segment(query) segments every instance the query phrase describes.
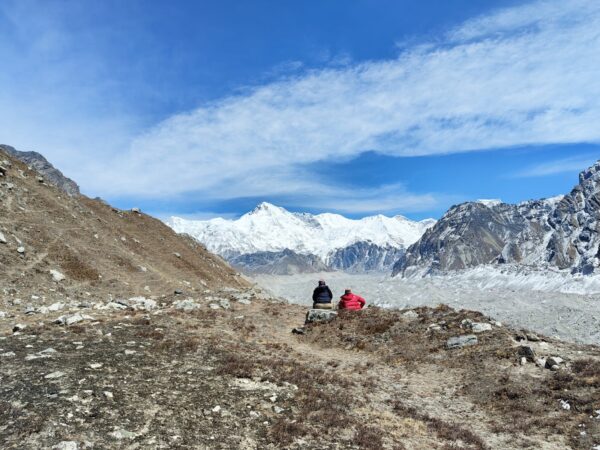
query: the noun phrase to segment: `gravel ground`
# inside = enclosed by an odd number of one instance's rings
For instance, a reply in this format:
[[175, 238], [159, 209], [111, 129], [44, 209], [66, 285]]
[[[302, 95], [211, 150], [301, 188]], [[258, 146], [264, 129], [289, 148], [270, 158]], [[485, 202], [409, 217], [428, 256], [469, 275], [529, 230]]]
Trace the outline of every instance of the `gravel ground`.
[[524, 287], [511, 287], [508, 282], [506, 287], [481, 287], [482, 283], [475, 280], [458, 277], [450, 278], [439, 277], [414, 280], [399, 279], [380, 274], [357, 274], [335, 273], [311, 274], [284, 276], [261, 275], [254, 278], [256, 282], [276, 295], [295, 303], [309, 305], [312, 291], [319, 278], [325, 278], [332, 289], [334, 296], [341, 295], [346, 286], [364, 297], [368, 303], [395, 308], [405, 308], [424, 305], [431, 306], [443, 303], [455, 308], [462, 308], [480, 311], [489, 316], [517, 327], [523, 327], [561, 340], [592, 344], [600, 344], [600, 295], [596, 294], [587, 295], [536, 290]]

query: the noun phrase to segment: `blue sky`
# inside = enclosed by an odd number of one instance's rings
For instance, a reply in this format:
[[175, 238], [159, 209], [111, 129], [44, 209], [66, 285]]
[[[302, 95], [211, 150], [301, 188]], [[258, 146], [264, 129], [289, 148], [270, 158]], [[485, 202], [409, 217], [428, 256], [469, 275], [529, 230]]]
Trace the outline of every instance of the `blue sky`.
[[121, 207], [139, 206], [157, 216], [178, 215], [202, 218], [217, 215], [239, 215], [263, 199], [297, 211], [335, 211], [355, 217], [376, 213], [405, 215], [412, 218], [438, 217], [453, 203], [481, 198], [498, 198], [511, 202], [566, 193], [576, 183], [578, 172], [600, 157], [600, 4], [594, 0], [482, 1], [451, 0], [425, 1], [274, 1], [52, 1], [6, 0], [0, 3], [0, 142], [25, 150], [38, 150], [81, 185], [86, 195], [100, 196]]

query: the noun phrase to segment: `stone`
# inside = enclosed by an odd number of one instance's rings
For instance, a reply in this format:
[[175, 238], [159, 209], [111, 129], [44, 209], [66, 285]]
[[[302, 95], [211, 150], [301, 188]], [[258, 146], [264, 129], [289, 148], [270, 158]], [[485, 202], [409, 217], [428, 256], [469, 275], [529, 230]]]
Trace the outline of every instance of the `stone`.
[[58, 282], [62, 281], [66, 278], [64, 274], [63, 274], [57, 270], [56, 270], [53, 269], [49, 271], [52, 277], [53, 281]]
[[184, 294], [183, 290], [177, 289], [174, 292], [175, 295], [182, 295]]
[[94, 320], [93, 316], [77, 313], [70, 316], [63, 315], [58, 318], [53, 322], [56, 324], [69, 326], [74, 324], [80, 322], [87, 320]]
[[531, 362], [535, 362], [537, 358], [535, 352], [532, 347], [525, 345], [521, 345], [518, 350], [518, 356], [526, 358], [526, 360]]
[[278, 406], [274, 406], [273, 409], [273, 410], [276, 414], [280, 414], [284, 412], [285, 410], [285, 409]]
[[525, 357], [521, 357], [520, 360], [520, 365], [522, 365], [522, 366], [527, 364], [527, 358]]
[[127, 302], [134, 310], [154, 310], [157, 306], [157, 302], [153, 300], [146, 298], [142, 296], [140, 297], [134, 297], [130, 298]]
[[137, 434], [126, 430], [124, 429], [118, 429], [108, 434], [115, 439], [120, 440], [126, 439], [131, 440], [135, 439], [137, 436]]
[[475, 333], [481, 333], [483, 332], [492, 330], [492, 325], [488, 323], [478, 323], [476, 322], [471, 324], [471, 330]]
[[189, 299], [179, 300], [174, 302], [173, 305], [174, 308], [180, 310], [187, 311], [187, 312], [195, 310], [200, 308], [202, 306], [201, 305], [188, 298]]
[[419, 314], [412, 310], [410, 310], [403, 313], [402, 316], [403, 317], [409, 320], [413, 320], [419, 318]]
[[561, 357], [556, 356], [552, 356], [552, 357], [547, 358], [545, 363], [545, 367], [552, 370], [557, 370], [552, 368], [555, 366], [559, 367], [564, 361]]
[[1, 232], [0, 233], [0, 243], [2, 244], [6, 244], [7, 242], [5, 235]]
[[218, 304], [214, 303], [210, 303], [209, 306], [212, 309], [217, 310], [215, 309], [219, 309], [221, 308]]
[[325, 323], [330, 322], [337, 317], [337, 312], [332, 310], [311, 309], [307, 312], [305, 322], [306, 324], [311, 323]]
[[52, 447], [53, 450], [78, 450], [79, 446], [77, 442], [73, 441], [63, 441], [58, 444]]
[[538, 342], [541, 340], [536, 334], [532, 333], [527, 333], [526, 336], [527, 340], [533, 342]]
[[478, 338], [474, 335], [465, 335], [453, 337], [448, 339], [446, 343], [446, 348], [451, 349], [461, 348], [478, 344]]
[[178, 258], [181, 258], [181, 254], [177, 252], [174, 252], [173, 255]]
[[36, 180], [40, 183], [44, 183], [44, 178], [42, 176], [38, 176], [37, 178], [36, 176]]
[[15, 353], [11, 351], [11, 352], [0, 353], [0, 357], [2, 358], [6, 358], [15, 357], [16, 355]]
[[212, 412], [217, 413], [219, 413], [221, 411], [221, 407], [218, 405], [216, 405], [212, 410]]
[[230, 309], [231, 306], [229, 300], [225, 299], [221, 299], [219, 302], [220, 306], [224, 309]]
[[20, 246], [17, 248], [17, 252], [20, 254], [24, 254], [25, 252], [25, 248], [22, 246]]
[[104, 365], [101, 363], [93, 363], [89, 364], [89, 366], [91, 369], [98, 369], [102, 367]]
[[292, 333], [294, 334], [303, 335], [305, 334], [305, 329], [302, 327], [299, 327], [292, 329]]
[[131, 209], [132, 212], [137, 214], [141, 214], [141, 209], [139, 207], [135, 207]]
[[27, 328], [27, 325], [18, 323], [20, 324], [18, 324], [14, 325], [12, 330], [13, 332], [14, 333], [19, 332]]
[[103, 395], [104, 395], [106, 399], [111, 400], [113, 400], [114, 397], [112, 392], [108, 391], [103, 391]]
[[60, 371], [56, 371], [46, 375], [44, 378], [47, 379], [57, 379], [62, 377], [66, 374], [65, 373]]

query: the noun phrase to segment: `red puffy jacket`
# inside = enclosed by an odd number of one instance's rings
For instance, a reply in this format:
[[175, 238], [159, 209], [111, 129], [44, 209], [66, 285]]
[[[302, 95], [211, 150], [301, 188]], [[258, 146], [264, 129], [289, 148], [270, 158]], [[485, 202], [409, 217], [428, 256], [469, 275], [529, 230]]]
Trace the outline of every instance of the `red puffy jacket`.
[[366, 302], [363, 298], [353, 293], [349, 293], [351, 294], [346, 294], [341, 297], [339, 305], [339, 309], [358, 310], [362, 309]]

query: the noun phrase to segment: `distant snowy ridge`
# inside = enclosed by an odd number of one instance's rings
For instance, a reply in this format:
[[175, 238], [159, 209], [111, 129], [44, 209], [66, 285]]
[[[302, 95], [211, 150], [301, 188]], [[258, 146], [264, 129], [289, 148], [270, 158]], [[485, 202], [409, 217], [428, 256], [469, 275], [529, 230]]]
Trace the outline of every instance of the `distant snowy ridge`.
[[[189, 234], [201, 242], [211, 251], [231, 261], [259, 261], [268, 273], [266, 258], [272, 255], [274, 262], [281, 263], [282, 252], [286, 252], [286, 260], [293, 260], [295, 265], [293, 272], [302, 271], [302, 255], [308, 257], [306, 270], [310, 272], [316, 263], [311, 257], [315, 256], [327, 267], [346, 270], [388, 270], [407, 247], [418, 240], [426, 230], [436, 223], [432, 218], [417, 223], [402, 216], [388, 217], [381, 215], [367, 217], [357, 220], [349, 219], [337, 214], [326, 213], [317, 215], [290, 212], [283, 208], [264, 202], [235, 221], [218, 218], [205, 221], [189, 220], [172, 216], [166, 223], [177, 232]], [[246, 255], [258, 255], [254, 258], [239, 258]], [[295, 258], [290, 257], [292, 251]]]

